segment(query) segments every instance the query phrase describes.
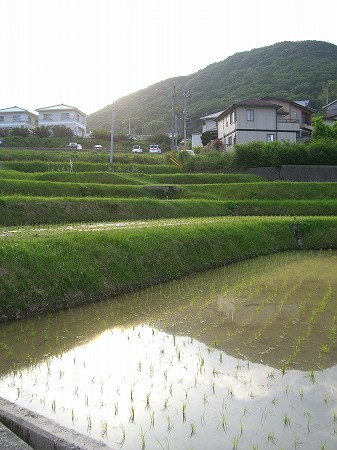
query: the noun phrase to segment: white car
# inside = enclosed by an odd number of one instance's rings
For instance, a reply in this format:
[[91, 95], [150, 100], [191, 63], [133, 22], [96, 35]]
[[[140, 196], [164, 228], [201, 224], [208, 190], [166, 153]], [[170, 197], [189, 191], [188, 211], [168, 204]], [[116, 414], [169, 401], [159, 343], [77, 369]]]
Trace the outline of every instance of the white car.
[[184, 152], [189, 155], [194, 156], [195, 156], [195, 154], [194, 150], [190, 149], [186, 149], [188, 150], [181, 150], [182, 154]]
[[152, 153], [161, 153], [161, 149], [160, 149], [159, 145], [155, 144], [151, 145], [150, 144], [149, 152]]
[[139, 146], [141, 145], [134, 145], [132, 148], [132, 152], [135, 153], [142, 153], [143, 151], [141, 147]]
[[98, 145], [100, 144], [94, 146], [95, 151], [96, 150], [102, 150], [103, 146], [102, 148], [102, 145]]

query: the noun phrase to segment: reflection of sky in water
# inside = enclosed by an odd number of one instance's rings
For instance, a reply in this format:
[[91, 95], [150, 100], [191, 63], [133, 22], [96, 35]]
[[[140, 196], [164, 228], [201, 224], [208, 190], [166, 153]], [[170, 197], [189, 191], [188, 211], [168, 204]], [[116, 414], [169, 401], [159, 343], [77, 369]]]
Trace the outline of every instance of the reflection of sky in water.
[[23, 406], [41, 413], [69, 427], [101, 440], [116, 448], [125, 435], [124, 449], [141, 449], [144, 440], [146, 449], [232, 449], [238, 441], [238, 449], [267, 448], [286, 448], [320, 449], [323, 443], [326, 449], [337, 449], [337, 421], [337, 383], [337, 366], [314, 374], [315, 380], [314, 384], [308, 372], [290, 370], [285, 373], [264, 365], [237, 359], [185, 336], [173, 336], [144, 324], [130, 328], [113, 328], [107, 330], [85, 345], [75, 348], [58, 357], [51, 357], [46, 361], [16, 373], [2, 377], [0, 387], [2, 396]]

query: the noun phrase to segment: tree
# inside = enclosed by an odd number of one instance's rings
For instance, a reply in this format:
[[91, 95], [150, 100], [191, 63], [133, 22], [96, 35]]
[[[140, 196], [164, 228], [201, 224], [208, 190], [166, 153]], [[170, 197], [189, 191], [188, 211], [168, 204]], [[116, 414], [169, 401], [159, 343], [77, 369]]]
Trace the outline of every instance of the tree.
[[36, 127], [33, 132], [35, 136], [42, 138], [46, 137], [50, 137], [51, 133], [48, 127], [44, 126], [40, 126], [42, 127]]
[[19, 128], [13, 128], [11, 132], [11, 135], [14, 136], [28, 137], [30, 134], [29, 130], [27, 128], [21, 127]]
[[103, 130], [96, 130], [92, 131], [92, 138], [100, 140], [110, 141], [111, 137], [111, 131]]
[[325, 123], [322, 116], [314, 116], [312, 120], [313, 127], [312, 136], [315, 139], [329, 138], [333, 138], [333, 131], [334, 131], [332, 127]]
[[201, 137], [202, 145], [205, 146], [212, 140], [212, 136], [210, 131], [205, 131], [205, 132], [201, 134]]
[[51, 129], [54, 137], [65, 138], [72, 138], [74, 134], [72, 130], [72, 129], [69, 128], [64, 126], [52, 126]]

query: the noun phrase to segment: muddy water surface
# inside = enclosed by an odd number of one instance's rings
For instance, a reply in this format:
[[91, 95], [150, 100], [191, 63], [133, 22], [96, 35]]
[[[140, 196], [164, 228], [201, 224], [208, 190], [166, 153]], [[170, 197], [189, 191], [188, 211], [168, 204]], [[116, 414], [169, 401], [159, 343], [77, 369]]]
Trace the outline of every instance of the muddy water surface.
[[264, 257], [200, 274], [92, 305], [34, 319], [0, 325], [0, 396], [45, 415], [62, 424], [105, 442], [113, 448], [136, 449], [260, 449], [271, 448], [336, 449], [337, 443], [337, 254], [333, 252], [297, 252]]

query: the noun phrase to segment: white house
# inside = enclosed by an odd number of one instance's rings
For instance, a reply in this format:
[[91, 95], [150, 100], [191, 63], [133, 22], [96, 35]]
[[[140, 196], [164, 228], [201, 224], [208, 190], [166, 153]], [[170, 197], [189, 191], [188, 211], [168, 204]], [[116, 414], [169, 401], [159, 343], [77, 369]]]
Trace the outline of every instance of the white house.
[[193, 148], [202, 146], [201, 135], [201, 134], [205, 132], [210, 131], [212, 135], [212, 139], [215, 139], [217, 136], [217, 124], [215, 120], [223, 111], [218, 111], [220, 112], [213, 113], [199, 118], [203, 121], [202, 128], [202, 133], [193, 133], [192, 136], [192, 146]]
[[248, 99], [236, 102], [221, 113], [215, 120], [217, 124], [218, 132], [218, 139], [223, 140], [225, 150], [233, 150], [235, 144], [239, 144], [254, 141], [259, 141], [270, 142], [284, 140], [295, 142], [305, 134], [309, 135], [312, 129], [311, 124], [311, 115], [314, 110], [299, 102], [293, 102], [281, 99], [273, 98], [266, 99]]
[[0, 128], [5, 128], [9, 130], [9, 131], [14, 128], [19, 128], [23, 127], [25, 128], [32, 129], [38, 126], [38, 116], [32, 113], [25, 109], [16, 106], [8, 108], [0, 109]]
[[82, 112], [75, 107], [70, 106], [62, 104], [57, 105], [36, 109], [39, 114], [38, 119], [38, 126], [43, 126], [47, 127], [56, 126], [64, 126], [70, 128], [73, 132], [75, 136], [85, 137], [86, 133], [86, 121], [87, 115]]

